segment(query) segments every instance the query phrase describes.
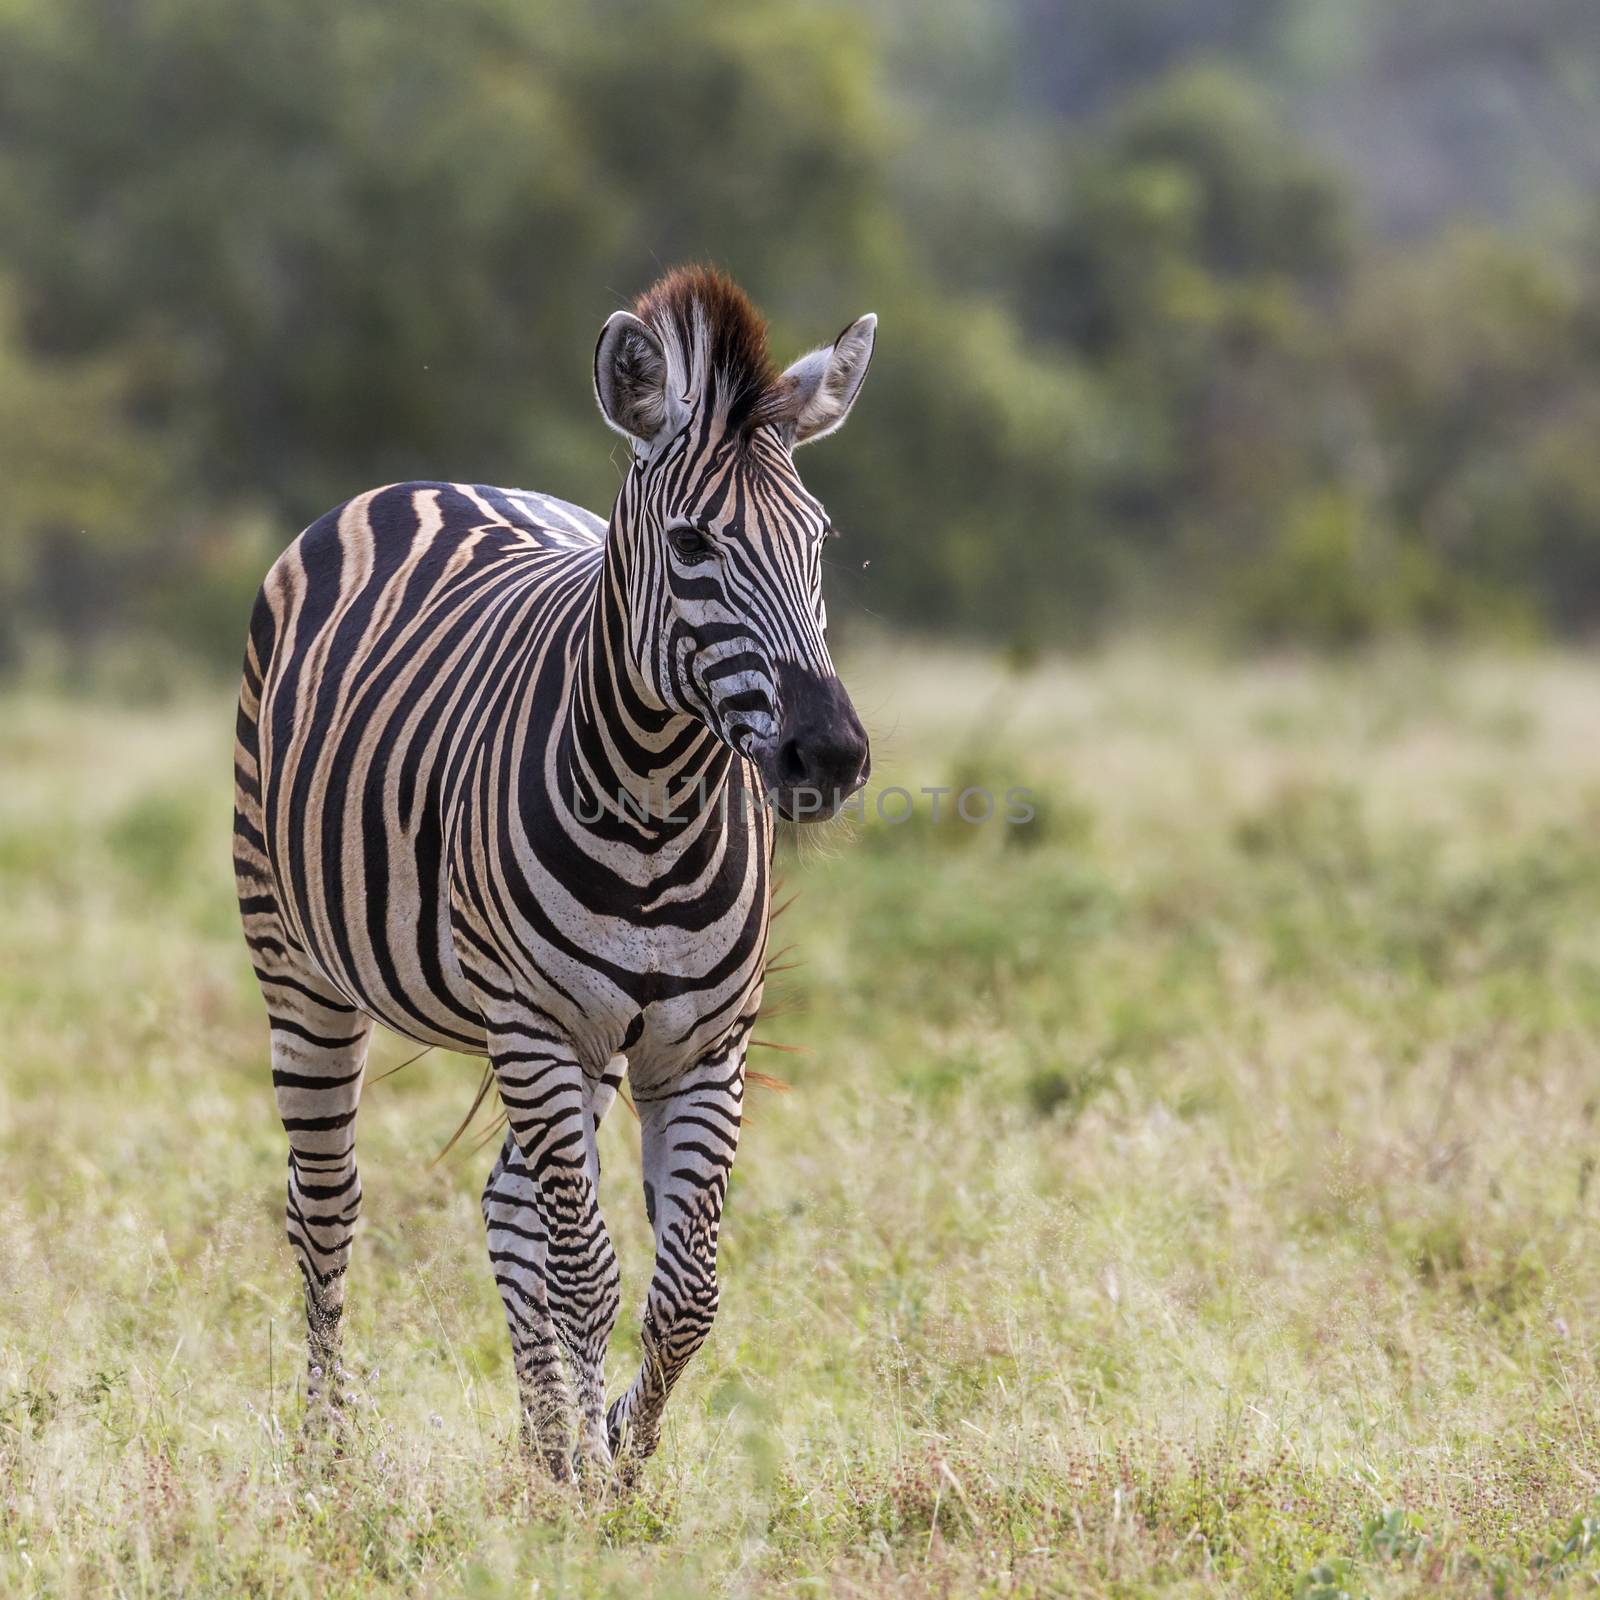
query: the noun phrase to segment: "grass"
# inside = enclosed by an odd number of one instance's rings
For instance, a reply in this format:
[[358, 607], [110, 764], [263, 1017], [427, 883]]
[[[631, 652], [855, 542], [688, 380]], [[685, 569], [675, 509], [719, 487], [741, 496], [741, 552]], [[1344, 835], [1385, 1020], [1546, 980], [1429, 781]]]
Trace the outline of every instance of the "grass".
[[[476, 1085], [475, 1064], [435, 1053], [368, 1089], [360, 1125], [366, 1205], [352, 1282], [348, 1356], [366, 1400], [341, 1460], [299, 1452], [300, 1307], [280, 1222], [284, 1147], [269, 1099], [261, 1012], [237, 937], [225, 858], [230, 707], [224, 694], [135, 709], [13, 694], [0, 707], [0, 1592], [9, 1595], [1286, 1595], [1591, 1593], [1600, 1579], [1600, 1279], [1595, 1172], [1600, 1081], [1600, 661], [1391, 655], [1344, 667], [1223, 667], [1130, 651], [1017, 676], [981, 658], [882, 650], [852, 667], [884, 784], [1028, 786], [1039, 814], [1030, 827], [876, 820], [799, 845], [785, 871], [799, 898], [778, 926], [800, 961], [761, 1034], [803, 1053], [756, 1052], [794, 1091], [753, 1095], [725, 1233], [722, 1316], [670, 1409], [662, 1450], [632, 1500], [595, 1503], [540, 1485], [515, 1455], [513, 1385], [476, 1207], [489, 1152], [429, 1164]], [[612, 1372], [630, 1372], [648, 1259], [631, 1119], [619, 1110], [605, 1130], [606, 1207], [626, 1275]], [[375, 1071], [412, 1053], [384, 1037]]]

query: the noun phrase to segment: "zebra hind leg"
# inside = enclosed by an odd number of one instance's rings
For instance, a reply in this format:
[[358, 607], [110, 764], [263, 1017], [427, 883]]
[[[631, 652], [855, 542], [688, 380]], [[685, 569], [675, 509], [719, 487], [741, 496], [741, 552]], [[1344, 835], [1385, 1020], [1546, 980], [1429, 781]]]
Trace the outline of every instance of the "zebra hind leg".
[[573, 1442], [569, 1425], [572, 1404], [563, 1369], [560, 1345], [549, 1305], [545, 1279], [547, 1236], [537, 1203], [536, 1185], [513, 1133], [508, 1130], [503, 1147], [484, 1188], [482, 1200], [490, 1260], [507, 1319], [520, 1398], [523, 1449], [543, 1461], [554, 1478], [563, 1482], [571, 1476]]
[[346, 1275], [362, 1194], [355, 1154], [355, 1122], [372, 1024], [370, 1019], [329, 992], [324, 981], [303, 975], [262, 984], [269, 997], [274, 1093], [289, 1145], [286, 1228], [303, 1280], [307, 1328], [307, 1426], [325, 1421], [345, 1403], [339, 1362]]
[[354, 1127], [372, 1021], [338, 993], [314, 967], [282, 918], [264, 832], [258, 725], [263, 664], [271, 654], [271, 621], [258, 603], [247, 653], [236, 725], [234, 851], [235, 879], [245, 938], [269, 1016], [273, 1083], [277, 1106], [289, 1140], [287, 1233], [303, 1277], [308, 1339], [307, 1424], [327, 1416], [324, 1395], [334, 1406], [342, 1402], [338, 1366], [345, 1274], [362, 1193], [354, 1153]]

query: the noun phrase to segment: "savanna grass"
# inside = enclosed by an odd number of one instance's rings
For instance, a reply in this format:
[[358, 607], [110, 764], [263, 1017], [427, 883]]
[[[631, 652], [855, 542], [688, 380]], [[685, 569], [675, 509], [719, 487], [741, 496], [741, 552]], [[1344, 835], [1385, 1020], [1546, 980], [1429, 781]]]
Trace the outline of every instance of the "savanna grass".
[[[852, 664], [884, 784], [1031, 788], [1032, 826], [872, 821], [788, 848], [784, 873], [799, 897], [778, 928], [799, 964], [780, 979], [757, 1065], [792, 1082], [789, 1095], [754, 1093], [728, 1213], [721, 1319], [670, 1408], [662, 1450], [632, 1499], [585, 1498], [542, 1485], [517, 1457], [506, 1341], [476, 1212], [488, 1151], [430, 1164], [476, 1086], [476, 1064], [436, 1052], [379, 1082], [413, 1047], [381, 1038], [359, 1128], [366, 1199], [349, 1300], [354, 1430], [339, 1456], [299, 1446], [300, 1305], [281, 1223], [284, 1151], [265, 1072], [265, 1024], [234, 925], [226, 852], [230, 709], [223, 694], [137, 709], [14, 694], [0, 704], [0, 1593], [54, 1595], [1291, 1595], [1589, 1592], [1600, 1577], [1596, 1126], [1600, 1073], [1600, 662], [1390, 656], [1344, 667], [1224, 667], [1134, 651], [1019, 673], [974, 657], [882, 650]], [[649, 1264], [632, 1121], [620, 1109], [604, 1130], [605, 1202], [634, 1307]], [[629, 1312], [612, 1352], [614, 1382], [637, 1358]]]

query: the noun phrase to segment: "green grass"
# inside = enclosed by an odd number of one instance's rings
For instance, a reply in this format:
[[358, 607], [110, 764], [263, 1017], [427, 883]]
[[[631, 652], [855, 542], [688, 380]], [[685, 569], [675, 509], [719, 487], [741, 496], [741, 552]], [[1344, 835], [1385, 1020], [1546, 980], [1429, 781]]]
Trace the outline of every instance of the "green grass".
[[[872, 822], [802, 841], [784, 867], [798, 898], [778, 927], [799, 962], [760, 1034], [802, 1053], [755, 1052], [793, 1091], [753, 1094], [725, 1232], [722, 1316], [670, 1409], [662, 1449], [632, 1500], [601, 1503], [543, 1486], [517, 1459], [507, 1346], [476, 1212], [488, 1151], [429, 1165], [476, 1085], [476, 1064], [436, 1053], [368, 1088], [360, 1127], [366, 1206], [352, 1277], [348, 1356], [366, 1400], [348, 1453], [330, 1462], [298, 1451], [300, 1322], [295, 1272], [280, 1230], [284, 1150], [266, 1079], [263, 1019], [235, 929], [227, 864], [228, 697], [133, 710], [18, 695], [0, 701], [0, 1585], [3, 1595], [1285, 1595], [1590, 1593], [1600, 1581], [1600, 1183], [1600, 661], [1389, 656], [1341, 668], [1224, 668], [1130, 651], [1016, 678], [977, 657], [879, 652], [851, 668], [884, 783], [1030, 785], [1040, 810], [1032, 828]], [[613, 1376], [630, 1372], [648, 1259], [632, 1120], [619, 1108], [604, 1132], [606, 1209], [626, 1273]], [[385, 1036], [375, 1070], [412, 1053]]]

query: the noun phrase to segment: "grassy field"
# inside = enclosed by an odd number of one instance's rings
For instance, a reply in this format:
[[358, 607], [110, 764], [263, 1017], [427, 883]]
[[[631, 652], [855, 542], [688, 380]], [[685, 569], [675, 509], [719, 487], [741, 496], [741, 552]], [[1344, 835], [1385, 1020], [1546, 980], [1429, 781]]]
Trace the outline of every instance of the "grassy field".
[[[869, 821], [802, 844], [785, 867], [798, 899], [778, 927], [800, 961], [762, 1035], [801, 1053], [756, 1052], [793, 1092], [754, 1093], [725, 1230], [722, 1317], [670, 1410], [662, 1449], [633, 1499], [594, 1502], [538, 1484], [515, 1455], [513, 1384], [476, 1206], [489, 1151], [431, 1162], [473, 1092], [477, 1065], [435, 1053], [367, 1089], [361, 1128], [366, 1207], [352, 1276], [349, 1357], [365, 1399], [349, 1452], [333, 1462], [297, 1450], [301, 1353], [297, 1278], [280, 1228], [284, 1145], [269, 1099], [262, 1014], [237, 936], [227, 867], [228, 695], [137, 710], [14, 695], [0, 702], [0, 1584], [7, 1595], [1284, 1595], [1589, 1593], [1600, 1580], [1600, 1184], [1600, 660], [1386, 657], [1343, 668], [1227, 668], [1131, 652], [1012, 676], [984, 659], [881, 652], [851, 670], [885, 784], [1031, 786], [1040, 812], [1030, 827]], [[648, 1256], [632, 1121], [620, 1107], [604, 1131], [607, 1211], [626, 1277], [612, 1372], [630, 1373]], [[380, 1038], [373, 1075], [412, 1052]]]

